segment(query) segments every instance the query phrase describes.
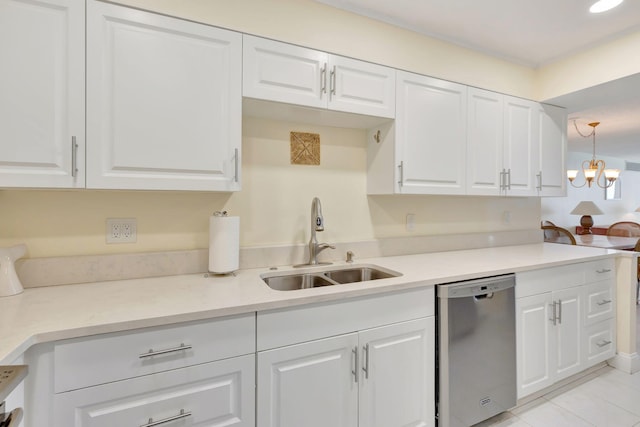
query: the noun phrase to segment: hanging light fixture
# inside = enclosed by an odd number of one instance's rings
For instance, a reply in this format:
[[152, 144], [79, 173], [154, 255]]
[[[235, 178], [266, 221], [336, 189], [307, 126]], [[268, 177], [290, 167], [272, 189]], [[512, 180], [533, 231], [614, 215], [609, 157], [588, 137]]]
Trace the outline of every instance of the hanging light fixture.
[[572, 186], [579, 188], [584, 187], [585, 183], [590, 188], [594, 182], [601, 188], [607, 188], [613, 185], [620, 173], [620, 169], [606, 169], [605, 161], [596, 159], [595, 150], [595, 144], [596, 128], [601, 122], [594, 122], [587, 124], [593, 128], [590, 134], [583, 135], [578, 128], [575, 120], [573, 120], [574, 126], [578, 134], [584, 138], [593, 137], [593, 156], [591, 160], [585, 160], [582, 164], [582, 170], [585, 182], [580, 185], [576, 185], [574, 182], [579, 172], [578, 170], [567, 170], [567, 176]]

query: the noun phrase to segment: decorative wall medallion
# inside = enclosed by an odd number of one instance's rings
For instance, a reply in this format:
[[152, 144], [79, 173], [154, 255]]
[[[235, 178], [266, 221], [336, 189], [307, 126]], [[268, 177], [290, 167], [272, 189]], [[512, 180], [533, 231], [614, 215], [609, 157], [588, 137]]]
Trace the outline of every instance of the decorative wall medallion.
[[296, 132], [291, 131], [290, 134], [290, 159], [291, 164], [306, 165], [320, 165], [320, 135], [312, 133]]

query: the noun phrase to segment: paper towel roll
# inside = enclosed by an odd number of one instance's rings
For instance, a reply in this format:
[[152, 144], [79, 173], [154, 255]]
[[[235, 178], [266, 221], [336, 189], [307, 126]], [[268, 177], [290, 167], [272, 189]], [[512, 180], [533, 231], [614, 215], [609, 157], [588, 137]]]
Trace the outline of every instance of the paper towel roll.
[[222, 274], [230, 273], [239, 269], [239, 234], [240, 218], [235, 216], [220, 216], [214, 215], [210, 217], [209, 244], [209, 271], [213, 273]]

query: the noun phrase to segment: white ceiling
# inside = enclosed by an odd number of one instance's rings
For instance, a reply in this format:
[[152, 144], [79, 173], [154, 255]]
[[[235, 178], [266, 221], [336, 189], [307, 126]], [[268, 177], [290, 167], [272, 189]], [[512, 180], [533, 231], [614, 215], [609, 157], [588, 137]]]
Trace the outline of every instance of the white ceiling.
[[[618, 8], [599, 14], [590, 14], [587, 9], [595, 0], [360, 0], [315, 0], [325, 4], [389, 23], [510, 61], [534, 67], [540, 66], [558, 59], [611, 41], [626, 34], [640, 30], [640, 0], [625, 0]], [[598, 120], [596, 155], [611, 156], [640, 162], [640, 75], [626, 78], [547, 101], [567, 107], [570, 119], [577, 118], [581, 131], [586, 134], [590, 129], [585, 123]], [[570, 151], [591, 152], [591, 140], [578, 136], [571, 121], [568, 131]]]

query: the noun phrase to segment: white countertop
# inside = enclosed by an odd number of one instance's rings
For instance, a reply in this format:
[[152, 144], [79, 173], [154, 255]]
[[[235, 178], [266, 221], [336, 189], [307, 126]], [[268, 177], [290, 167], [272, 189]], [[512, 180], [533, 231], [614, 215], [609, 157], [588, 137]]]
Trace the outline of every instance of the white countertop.
[[[276, 291], [269, 288], [260, 278], [260, 274], [274, 271], [264, 268], [238, 271], [236, 276], [209, 277], [199, 274], [45, 287], [27, 289], [20, 295], [0, 298], [0, 364], [10, 364], [32, 345], [43, 342], [223, 316], [338, 299], [487, 276], [528, 270], [619, 255], [619, 251], [554, 244], [541, 244], [513, 246], [356, 260], [353, 265], [373, 264], [402, 273], [401, 277], [374, 281], [291, 291]], [[280, 267], [278, 271], [289, 271], [292, 267]], [[335, 266], [346, 265], [338, 262]]]

